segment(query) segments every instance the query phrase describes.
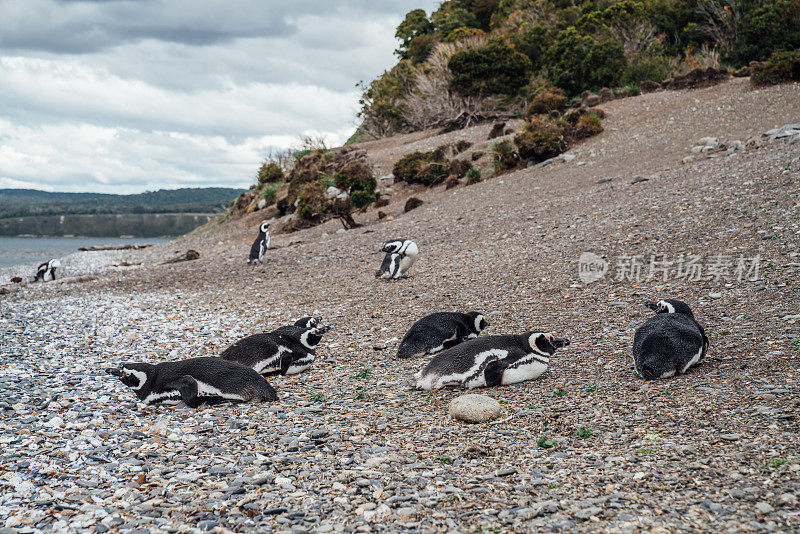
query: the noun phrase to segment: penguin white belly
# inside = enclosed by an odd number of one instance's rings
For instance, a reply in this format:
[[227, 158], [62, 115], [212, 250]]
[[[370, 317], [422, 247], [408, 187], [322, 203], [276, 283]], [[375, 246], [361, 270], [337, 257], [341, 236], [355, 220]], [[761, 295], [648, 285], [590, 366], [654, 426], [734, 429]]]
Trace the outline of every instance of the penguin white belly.
[[417, 381], [417, 388], [426, 390], [437, 389], [451, 385], [462, 385], [470, 389], [485, 386], [484, 370], [487, 364], [492, 361], [503, 358], [508, 355], [508, 351], [501, 349], [491, 349], [479, 353], [475, 355], [471, 366], [466, 370], [462, 372], [451, 373], [444, 375], [438, 375], [432, 371]]
[[406, 255], [401, 258], [399, 267], [394, 277], [398, 278], [406, 273], [416, 261], [417, 257], [416, 255], [410, 256]]
[[686, 365], [682, 370], [681, 373], [685, 373], [688, 369], [699, 361], [702, 356], [703, 348], [702, 344], [700, 348], [698, 351]]
[[267, 372], [272, 372], [280, 369], [280, 363], [282, 354], [291, 352], [291, 350], [284, 346], [280, 345], [277, 352], [272, 356], [264, 359], [260, 361], [253, 366], [253, 369], [260, 374]]
[[313, 363], [315, 359], [315, 355], [309, 355], [305, 357], [297, 360], [293, 362], [289, 367], [286, 373], [288, 375], [292, 375], [297, 374], [309, 368]]
[[506, 385], [513, 384], [537, 378], [543, 374], [548, 369], [548, 365], [535, 359], [531, 359], [514, 367], [510, 367], [505, 370], [502, 376], [501, 384]]
[[197, 395], [200, 397], [217, 397], [231, 400], [244, 401], [245, 399], [242, 395], [231, 393], [225, 393], [211, 385], [198, 380], [196, 380], [198, 389]]
[[148, 395], [142, 402], [149, 405], [157, 402], [165, 400], [170, 399], [180, 400], [181, 395], [179, 391], [175, 390], [171, 390], [158, 393], [154, 392]]

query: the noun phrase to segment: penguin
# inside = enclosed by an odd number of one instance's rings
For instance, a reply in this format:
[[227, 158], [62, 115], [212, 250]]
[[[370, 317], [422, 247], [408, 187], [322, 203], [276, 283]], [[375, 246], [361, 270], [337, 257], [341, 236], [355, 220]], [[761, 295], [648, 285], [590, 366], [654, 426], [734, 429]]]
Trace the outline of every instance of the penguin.
[[[282, 326], [273, 331], [272, 333], [282, 333], [295, 334], [298, 332], [297, 328], [304, 329], [308, 329], [318, 327], [321, 321], [321, 317], [304, 316], [296, 321], [291, 325]], [[322, 333], [327, 332], [328, 328]]]
[[450, 348], [469, 339], [476, 338], [489, 324], [482, 313], [472, 311], [468, 313], [446, 312], [439, 312], [428, 315], [415, 322], [403, 338], [397, 352], [397, 358], [405, 358], [433, 354]]
[[54, 259], [47, 262], [42, 263], [37, 267], [37, 271], [32, 281], [35, 282], [40, 280], [44, 282], [49, 273], [51, 280], [56, 280], [56, 269], [60, 268], [61, 264], [58, 259]]
[[270, 244], [270, 240], [269, 229], [270, 225], [267, 221], [263, 221], [260, 226], [258, 236], [251, 247], [249, 258], [247, 262], [249, 264], [253, 264], [257, 261], [259, 264], [263, 263], [263, 258]]
[[380, 251], [386, 253], [380, 268], [375, 274], [376, 278], [385, 279], [398, 279], [405, 276], [405, 274], [417, 260], [418, 254], [418, 247], [413, 241], [402, 239], [395, 239], [384, 242]]
[[481, 337], [464, 342], [439, 353], [421, 370], [415, 374], [416, 389], [433, 390], [452, 385], [462, 386], [468, 389], [512, 384], [540, 377], [548, 368], [550, 358], [556, 350], [570, 344], [569, 339], [557, 338], [552, 334], [538, 329], [534, 329], [520, 335], [498, 335]]
[[314, 328], [305, 328], [292, 325], [279, 328], [284, 331], [280, 333], [273, 332], [257, 334], [246, 337], [236, 342], [221, 353], [220, 358], [250, 367], [260, 374], [267, 376], [276, 374], [289, 375], [300, 373], [311, 366], [316, 356], [315, 350], [322, 337], [329, 329], [328, 327]]
[[109, 374], [118, 378], [127, 386], [133, 389], [138, 399], [148, 405], [160, 402], [182, 400], [187, 406], [195, 408], [204, 403], [215, 404], [223, 402], [278, 401], [277, 393], [267, 380], [252, 369], [234, 362], [210, 357], [200, 357], [180, 361], [155, 364], [141, 363], [124, 363], [118, 368], [108, 369]]
[[644, 304], [657, 313], [636, 330], [633, 345], [633, 355], [636, 373], [644, 379], [668, 378], [678, 373], [684, 373], [703, 359], [707, 353], [709, 341], [702, 327], [695, 319], [690, 307], [682, 301], [673, 299], [665, 299], [657, 302], [648, 301]]

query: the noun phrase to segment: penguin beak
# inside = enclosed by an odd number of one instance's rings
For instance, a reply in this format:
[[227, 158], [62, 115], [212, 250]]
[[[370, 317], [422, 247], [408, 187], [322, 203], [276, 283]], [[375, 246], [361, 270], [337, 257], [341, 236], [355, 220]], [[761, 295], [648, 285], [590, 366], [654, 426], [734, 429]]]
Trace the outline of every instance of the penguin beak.
[[330, 326], [324, 326], [316, 328], [317, 332], [318, 335], [322, 335], [326, 333], [330, 330]]
[[118, 368], [110, 368], [108, 369], [107, 370], [107, 374], [113, 376], [118, 377], [122, 377], [123, 375], [122, 370]]
[[656, 301], [647, 301], [643, 304], [649, 308], [654, 311], [658, 312], [659, 311], [659, 307]]
[[554, 338], [552, 342], [555, 347], [558, 348], [562, 348], [567, 346], [570, 345], [570, 340], [565, 338]]

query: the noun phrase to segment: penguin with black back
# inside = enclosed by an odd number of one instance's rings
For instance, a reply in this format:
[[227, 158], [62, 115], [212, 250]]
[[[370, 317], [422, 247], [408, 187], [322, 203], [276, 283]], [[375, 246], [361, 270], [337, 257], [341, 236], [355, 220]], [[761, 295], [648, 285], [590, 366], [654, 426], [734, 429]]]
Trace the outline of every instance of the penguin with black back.
[[633, 345], [633, 355], [636, 371], [639, 376], [646, 379], [667, 378], [679, 373], [684, 373], [703, 359], [707, 353], [709, 341], [702, 327], [695, 319], [693, 312], [686, 303], [675, 299], [665, 299], [657, 301], [648, 301], [644, 304], [657, 313], [636, 330]]
[[241, 339], [222, 352], [220, 357], [226, 360], [233, 361], [251, 368], [260, 374], [266, 376], [278, 374], [283, 375], [292, 375], [302, 372], [311, 366], [316, 357], [316, 347], [330, 327], [306, 328], [292, 325], [278, 328], [283, 332], [274, 332], [255, 334]]
[[187, 406], [195, 408], [204, 403], [215, 404], [225, 402], [278, 401], [277, 393], [267, 380], [252, 369], [234, 362], [212, 357], [201, 357], [174, 362], [166, 362], [157, 364], [141, 363], [124, 363], [120, 367], [109, 369], [107, 373], [120, 379], [122, 383], [134, 390], [137, 398], [146, 404], [183, 400]]
[[42, 281], [46, 281], [48, 274], [51, 280], [56, 280], [56, 270], [61, 267], [61, 263], [58, 259], [54, 259], [47, 262], [42, 263], [37, 267], [37, 271], [32, 281], [33, 282]]
[[406, 239], [395, 239], [384, 242], [380, 251], [386, 253], [380, 268], [375, 273], [376, 278], [391, 280], [407, 277], [406, 273], [416, 261], [419, 253], [417, 244], [413, 241]]
[[460, 343], [478, 336], [489, 324], [482, 313], [473, 311], [468, 313], [448, 312], [437, 312], [426, 316], [414, 323], [402, 340], [397, 352], [397, 358], [406, 358], [436, 353], [450, 348]]
[[416, 388], [426, 390], [440, 389], [449, 386], [460, 386], [468, 389], [512, 384], [537, 378], [547, 370], [552, 356], [556, 350], [571, 344], [568, 339], [555, 337], [555, 335], [542, 329], [533, 329], [521, 335], [497, 335], [480, 337], [470, 340], [438, 353], [422, 370], [415, 374]]
[[248, 261], [247, 264], [253, 264], [257, 262], [261, 265], [263, 262], [263, 258], [270, 244], [270, 240], [269, 229], [270, 225], [267, 221], [263, 221], [260, 225], [258, 235], [251, 247]]

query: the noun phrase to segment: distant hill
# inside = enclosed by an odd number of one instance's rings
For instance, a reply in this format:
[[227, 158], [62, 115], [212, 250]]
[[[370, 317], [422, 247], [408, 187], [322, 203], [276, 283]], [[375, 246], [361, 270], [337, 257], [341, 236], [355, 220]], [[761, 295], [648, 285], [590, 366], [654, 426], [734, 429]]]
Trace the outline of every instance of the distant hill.
[[16, 217], [55, 215], [98, 214], [194, 213], [217, 213], [222, 211], [244, 190], [231, 188], [182, 188], [184, 189], [164, 190], [128, 195], [93, 193], [76, 193], [50, 192], [28, 189], [0, 189], [0, 219]]

